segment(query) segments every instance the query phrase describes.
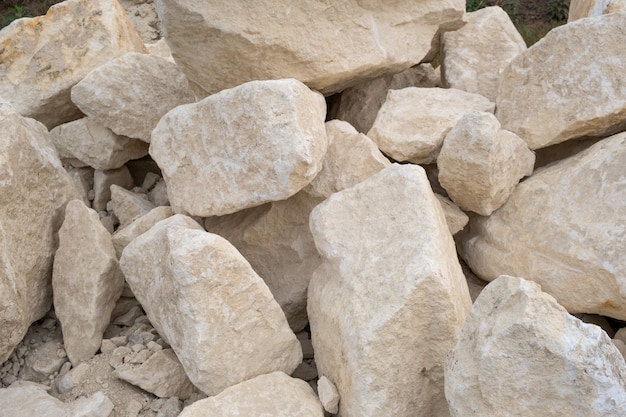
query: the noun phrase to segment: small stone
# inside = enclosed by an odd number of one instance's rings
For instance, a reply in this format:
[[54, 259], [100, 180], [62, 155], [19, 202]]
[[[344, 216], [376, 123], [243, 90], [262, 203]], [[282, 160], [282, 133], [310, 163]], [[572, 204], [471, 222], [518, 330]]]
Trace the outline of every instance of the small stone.
[[[135, 352], [139, 352], [146, 349], [146, 348], [147, 347], [142, 344], [134, 344], [131, 348], [132, 351]], [[141, 340], [141, 337], [138, 338]]]
[[131, 327], [135, 322], [136, 318], [143, 315], [143, 312], [140, 306], [133, 306], [128, 312], [121, 316], [115, 318], [112, 322], [114, 324], [126, 326]]
[[124, 227], [132, 222], [136, 219], [150, 212], [150, 211], [156, 207], [146, 198], [144, 194], [138, 194], [115, 185], [111, 185], [111, 200], [112, 210], [116, 216], [120, 221], [120, 227]]
[[156, 417], [178, 417], [181, 412], [183, 408], [182, 403], [177, 397], [173, 397], [167, 399], [165, 403], [159, 410]]
[[127, 225], [119, 229], [113, 234], [112, 239], [118, 258], [120, 258], [125, 247], [136, 237], [150, 229], [153, 226], [160, 221], [173, 215], [174, 213], [171, 207], [156, 207], [146, 214], [139, 217]]
[[132, 356], [128, 363], [133, 364], [142, 364], [148, 360], [153, 354], [154, 352], [151, 351], [142, 346], [143, 347], [136, 355]]
[[317, 370], [314, 364], [312, 365], [305, 361], [298, 366], [291, 376], [294, 378], [303, 379], [301, 380], [307, 381], [312, 380], [317, 378], [318, 374]]
[[111, 353], [115, 350], [117, 346], [111, 340], [107, 339], [103, 339], [102, 342], [101, 346], [100, 351], [105, 354]]
[[314, 351], [313, 346], [311, 340], [307, 338], [308, 339], [304, 339], [300, 340], [301, 345], [303, 353], [303, 358], [306, 359], [312, 359], [314, 356]]
[[130, 348], [122, 346], [115, 349], [112, 353], [110, 358], [109, 363], [113, 368], [117, 369], [125, 363], [125, 358], [132, 352]]
[[117, 169], [104, 171], [102, 170], [95, 170], [94, 175], [94, 190], [95, 196], [91, 206], [98, 212], [106, 210], [107, 205], [111, 198], [111, 185], [115, 184], [124, 188], [129, 189], [133, 187], [133, 180], [127, 167], [123, 166]]
[[67, 393], [80, 384], [84, 381], [88, 374], [90, 368], [88, 364], [83, 362], [79, 364], [74, 368], [65, 373], [62, 377], [57, 380], [56, 385], [58, 392], [61, 394]]
[[317, 382], [317, 390], [320, 401], [324, 407], [326, 411], [332, 414], [336, 414], [340, 408], [338, 406], [340, 398], [337, 389], [333, 383], [329, 379], [322, 375]]
[[146, 346], [147, 346], [148, 349], [153, 352], [157, 352], [163, 349], [163, 347], [157, 343], [153, 341], [149, 341]]
[[469, 217], [459, 208], [451, 201], [447, 198], [439, 194], [434, 193], [439, 201], [444, 212], [447, 224], [451, 234], [454, 235], [463, 229], [467, 225], [469, 221]]
[[126, 345], [126, 344], [128, 340], [127, 336], [118, 336], [110, 339], [110, 341], [116, 345], [118, 347]]

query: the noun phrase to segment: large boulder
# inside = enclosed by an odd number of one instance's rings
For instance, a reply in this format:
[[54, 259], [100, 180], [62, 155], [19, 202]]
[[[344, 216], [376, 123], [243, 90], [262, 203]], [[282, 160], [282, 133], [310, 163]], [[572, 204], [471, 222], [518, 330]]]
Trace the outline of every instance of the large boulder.
[[398, 72], [421, 62], [435, 45], [431, 45], [438, 31], [461, 27], [466, 3], [461, 0], [403, 0], [383, 3], [352, 0], [321, 3], [315, 0], [301, 0], [296, 4], [284, 0], [209, 2], [205, 3], [189, 0], [156, 0], [156, 7], [173, 57], [190, 79], [198, 84], [211, 94], [252, 80], [294, 78], [325, 94], [341, 91], [352, 84], [388, 73]]
[[449, 416], [448, 407], [444, 396], [443, 365], [446, 354], [454, 346], [471, 304], [468, 288], [456, 255], [455, 247], [439, 202], [433, 194], [423, 169], [419, 166], [394, 164], [353, 187], [336, 193], [312, 211], [310, 223], [316, 245], [323, 258], [323, 263], [315, 272], [309, 286], [308, 310], [316, 363], [320, 375], [327, 377], [336, 387], [340, 395], [340, 414], [345, 417], [377, 416], [381, 414], [396, 416]]

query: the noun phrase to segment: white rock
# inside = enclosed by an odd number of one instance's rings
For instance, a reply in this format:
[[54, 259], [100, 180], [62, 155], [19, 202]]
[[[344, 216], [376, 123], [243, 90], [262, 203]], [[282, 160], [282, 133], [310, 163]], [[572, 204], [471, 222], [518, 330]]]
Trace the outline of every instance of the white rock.
[[215, 395], [230, 386], [261, 374], [280, 370], [291, 373], [303, 359], [300, 344], [289, 328], [284, 315], [267, 287], [237, 250], [223, 238], [205, 231], [190, 218], [182, 215], [176, 215], [158, 223], [147, 232], [134, 239], [124, 250], [120, 263], [133, 292], [142, 305], [152, 323], [159, 333], [172, 347], [192, 382], [207, 395]]
[[35, 118], [50, 128], [80, 117], [80, 113], [70, 99], [70, 89], [93, 69], [112, 59], [131, 51], [146, 52], [143, 43], [117, 1], [105, 0], [67, 0], [52, 6], [46, 15], [30, 19], [19, 19], [0, 31], [0, 96], [7, 100], [24, 116]]
[[125, 247], [135, 238], [148, 230], [158, 222], [167, 218], [174, 214], [171, 207], [156, 207], [149, 212], [141, 216], [125, 226], [120, 228], [113, 234], [112, 239], [113, 244], [118, 258], [120, 258]]
[[447, 225], [449, 230], [452, 235], [454, 235], [460, 231], [466, 226], [469, 221], [469, 217], [450, 200], [442, 195], [435, 193], [435, 197], [436, 196], [443, 210]]
[[155, 205], [149, 201], [146, 195], [132, 192], [114, 184], [110, 186], [111, 194], [111, 203], [113, 212], [120, 221], [120, 226], [123, 227], [131, 223], [136, 219], [148, 213], [155, 208]]
[[549, 295], [542, 292], [538, 284], [519, 278], [502, 276], [486, 287], [476, 301], [464, 326], [458, 342], [446, 360], [445, 371], [445, 391], [452, 417], [479, 416], [483, 417], [520, 416], [544, 416], [549, 415], [601, 417], [626, 415], [626, 365], [621, 354], [600, 327], [583, 323], [569, 314]]
[[332, 414], [336, 414], [339, 409], [339, 402], [340, 398], [337, 389], [333, 383], [329, 379], [322, 375], [317, 382], [318, 392], [319, 399], [323, 406], [326, 411]]
[[228, 214], [267, 202], [286, 199], [308, 184], [320, 171], [327, 146], [324, 122], [326, 108], [324, 98], [296, 80], [286, 79], [271, 81], [254, 81], [208, 97], [200, 102], [177, 107], [164, 116], [152, 134], [150, 154], [162, 170], [167, 187], [168, 196], [174, 211], [203, 217]]
[[446, 134], [465, 114], [475, 110], [493, 112], [495, 105], [483, 96], [454, 89], [408, 87], [400, 90], [390, 90], [386, 100], [379, 112], [371, 130], [367, 134], [378, 146], [385, 153], [397, 161], [409, 161], [415, 163], [429, 163], [435, 161]]
[[387, 416], [448, 416], [448, 411], [443, 392], [443, 359], [455, 343], [471, 304], [469, 293], [440, 204], [433, 194], [423, 169], [417, 166], [394, 164], [353, 187], [336, 193], [312, 211], [310, 223], [316, 246], [325, 260], [316, 271], [309, 286], [308, 310], [316, 363], [320, 374], [330, 379], [341, 395], [340, 414], [346, 417], [379, 415], [382, 409]]
[[93, 209], [99, 212], [106, 210], [107, 204], [111, 199], [111, 185], [117, 185], [126, 189], [132, 188], [134, 184], [131, 174], [126, 166], [123, 166], [113, 170], [95, 170], [94, 175], [94, 199], [92, 203]]
[[571, 0], [569, 7], [568, 19], [568, 23], [585, 17], [598, 16], [610, 13], [620, 13], [626, 11], [626, 0]]

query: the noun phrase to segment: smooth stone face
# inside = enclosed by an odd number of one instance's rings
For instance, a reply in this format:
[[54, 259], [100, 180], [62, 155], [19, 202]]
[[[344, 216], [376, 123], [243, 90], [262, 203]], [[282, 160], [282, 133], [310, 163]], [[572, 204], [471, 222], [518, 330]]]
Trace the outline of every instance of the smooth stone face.
[[594, 16], [599, 16], [610, 13], [620, 13], [626, 11], [626, 0], [571, 0], [569, 8], [568, 19], [568, 23], [582, 18]]
[[158, 56], [138, 53], [129, 53], [96, 68], [71, 89], [71, 99], [82, 112], [118, 134], [149, 142], [151, 133], [163, 115], [178, 105], [194, 102], [195, 96], [186, 77], [174, 63]]
[[503, 73], [498, 95], [496, 115], [504, 128], [515, 133], [528, 143], [531, 149], [541, 148], [575, 138], [608, 136], [626, 129], [626, 89], [622, 86], [626, 74], [626, 29], [624, 14], [617, 13], [577, 21], [554, 29], [539, 42], [513, 59]]
[[372, 128], [367, 134], [378, 146], [383, 152], [397, 161], [409, 161], [417, 164], [428, 163], [435, 161], [446, 134], [465, 114], [475, 110], [480, 111], [493, 112], [495, 105], [483, 96], [454, 89], [408, 87], [400, 90], [390, 90], [386, 100], [379, 112]]
[[626, 261], [621, 250], [626, 239], [626, 175], [624, 169], [626, 165], [626, 132], [603, 140], [577, 155], [544, 168], [519, 184], [507, 202], [489, 217], [473, 217], [464, 231], [457, 236], [459, 253], [475, 273], [482, 279], [490, 281], [504, 274], [519, 276], [535, 281], [571, 313], [595, 313], [626, 321]]
[[148, 230], [157, 223], [173, 215], [173, 210], [168, 206], [155, 207], [147, 213], [134, 220], [127, 225], [118, 229], [112, 236], [112, 240], [118, 259], [120, 258], [125, 247], [135, 238]]
[[322, 3], [312, 0], [301, 0], [296, 5], [286, 1], [268, 0], [252, 2], [240, 1], [201, 3], [191, 0], [156, 0], [156, 7], [173, 57], [190, 79], [212, 94], [253, 80], [276, 79], [292, 77], [325, 94], [338, 92], [360, 81], [401, 71], [422, 61], [433, 47], [432, 43], [438, 29], [452, 30], [461, 26], [466, 4], [461, 0], [401, 0], [390, 3], [351, 0]]
[[417, 166], [394, 164], [353, 187], [336, 193], [312, 211], [310, 222], [316, 245], [324, 260], [321, 266], [316, 270], [309, 286], [308, 310], [316, 363], [320, 375], [324, 375], [336, 386], [341, 398], [340, 410], [341, 416], [350, 417], [380, 415], [381, 410], [392, 416], [448, 416], [448, 408], [443, 392], [443, 360], [455, 343], [471, 304], [469, 293], [441, 207], [431, 189], [423, 169]]
[[176, 215], [158, 223], [147, 232], [133, 240], [125, 249], [120, 262], [127, 281], [157, 331], [172, 347], [192, 382], [207, 395], [214, 396], [230, 386], [262, 374], [277, 371], [292, 372], [303, 359], [300, 344], [289, 327], [283, 313], [267, 287], [237, 250], [227, 241], [220, 236], [205, 232], [197, 223], [187, 216]]
[[0, 96], [9, 101], [21, 115], [37, 119], [49, 128], [80, 117], [80, 112], [70, 100], [70, 89], [92, 70], [112, 59], [131, 51], [146, 52], [143, 43], [122, 8], [117, 1], [103, 0], [68, 0], [52, 6], [46, 15], [30, 19], [19, 19], [0, 31]]
[[534, 282], [508, 276], [501, 276], [486, 287], [476, 301], [464, 326], [458, 342], [448, 357], [445, 365], [446, 397], [453, 417], [478, 416], [488, 417], [515, 416], [577, 415], [597, 417], [626, 415], [626, 365], [621, 354], [600, 327], [584, 323], [572, 316]]
[[321, 169], [327, 145], [324, 123], [326, 108], [324, 98], [295, 79], [270, 81], [254, 81], [208, 97], [197, 103], [177, 107], [164, 116], [152, 134], [150, 154], [162, 170], [170, 202], [175, 212], [205, 217], [228, 214], [271, 201], [283, 200], [293, 195], [310, 182]]

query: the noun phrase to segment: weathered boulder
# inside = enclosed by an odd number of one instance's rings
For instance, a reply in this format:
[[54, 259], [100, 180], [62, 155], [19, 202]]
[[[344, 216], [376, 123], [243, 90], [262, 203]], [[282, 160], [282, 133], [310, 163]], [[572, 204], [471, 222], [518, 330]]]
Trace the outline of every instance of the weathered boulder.
[[528, 148], [525, 142], [513, 133], [500, 128], [500, 124], [493, 114], [484, 112], [471, 112], [464, 116], [447, 134], [437, 161], [440, 183], [450, 197], [461, 209], [470, 210], [486, 217], [504, 204], [522, 178], [532, 174], [536, 156]]
[[450, 30], [461, 27], [466, 3], [461, 0], [422, 0], [418, 2], [402, 0], [391, 3], [365, 2], [355, 0], [326, 3], [310, 0], [301, 0], [295, 5], [287, 1], [259, 1], [251, 3], [242, 1], [218, 2], [202, 5], [190, 0], [156, 0], [157, 12], [162, 22], [166, 40], [176, 61], [191, 80], [197, 83], [211, 94], [253, 80], [296, 78], [312, 88], [327, 94], [340, 91], [359, 81], [401, 71], [422, 61], [431, 49], [433, 40], [439, 30]]
[[241, 416], [254, 417], [277, 416], [302, 417], [324, 417], [324, 410], [312, 389], [306, 382], [290, 377], [282, 372], [274, 372], [251, 379], [233, 386], [225, 390], [219, 395], [200, 400], [189, 406], [184, 408], [179, 417], [237, 417]]
[[22, 117], [6, 102], [0, 99], [0, 259], [0, 312], [0, 363], [4, 362], [24, 336], [32, 322], [41, 318], [49, 309], [52, 303], [51, 278], [54, 252], [57, 246], [55, 235], [62, 223], [65, 206], [68, 201], [79, 197], [72, 180], [63, 168], [45, 127], [35, 120]]
[[458, 342], [447, 359], [445, 369], [445, 393], [449, 403], [452, 417], [478, 416], [485, 417], [517, 416], [576, 415], [594, 417], [621, 416], [626, 414], [626, 365], [621, 354], [600, 327], [584, 323], [572, 316], [549, 295], [542, 292], [537, 283], [509, 276], [501, 276], [486, 287], [476, 301], [462, 331]]
[[228, 214], [271, 201], [286, 199], [308, 184], [320, 171], [327, 146], [324, 122], [326, 107], [324, 98], [295, 79], [255, 81], [212, 95], [197, 103], [179, 106], [165, 115], [152, 133], [150, 153], [161, 169], [165, 180], [169, 199], [174, 211], [203, 217]]
[[215, 395], [230, 386], [262, 374], [277, 371], [292, 372], [302, 360], [302, 352], [298, 341], [288, 325], [284, 315], [266, 285], [234, 247], [220, 236], [206, 232], [188, 216], [175, 215], [158, 223], [147, 232], [134, 239], [124, 250], [120, 263], [127, 281], [157, 331], [170, 344], [192, 382], [207, 395]]
[[386, 100], [381, 108], [371, 129], [367, 134], [378, 146], [384, 153], [397, 161], [407, 161], [415, 163], [430, 163], [435, 161], [446, 134], [465, 114], [475, 110], [478, 111], [493, 112], [495, 105], [483, 96], [454, 89], [409, 87], [401, 90], [390, 90]]
[[117, 0], [68, 0], [52, 6], [46, 15], [30, 19], [18, 19], [0, 32], [0, 96], [9, 101], [21, 115], [37, 119], [49, 128], [80, 117], [81, 113], [70, 100], [70, 89], [92, 70], [112, 59], [131, 51], [142, 52], [146, 51], [143, 43]]
[[467, 24], [462, 28], [456, 31], [442, 33], [441, 62], [441, 75], [444, 86], [482, 95], [492, 101], [496, 100], [499, 80], [502, 72], [511, 60], [526, 49], [526, 44], [506, 12], [498, 6], [481, 9], [467, 14]]
[[617, 13], [580, 20], [553, 29], [540, 41], [513, 59], [502, 75], [497, 101], [496, 115], [505, 129], [514, 132], [527, 142], [531, 149], [541, 148], [575, 138], [608, 136], [626, 129], [626, 91], [623, 87], [623, 80], [626, 76], [626, 29], [624, 14]]
[[[423, 169], [419, 166], [394, 164], [351, 188], [336, 193], [312, 211], [310, 223], [316, 245], [324, 260], [313, 276], [308, 291], [308, 310], [316, 363], [320, 374], [328, 378], [337, 388], [341, 397], [340, 414], [346, 417], [380, 415], [382, 409], [387, 416], [449, 416], [443, 390], [443, 360], [455, 343], [471, 304], [469, 293], [441, 207], [431, 189]], [[428, 235], [428, 240], [415, 237]]]
[[145, 194], [135, 193], [117, 185], [113, 184], [110, 188], [111, 192], [111, 207], [113, 212], [120, 221], [120, 226], [123, 227], [129, 224], [138, 218], [148, 213], [156, 207], [152, 202], [151, 203]]
[[83, 113], [119, 134], [149, 142], [151, 133], [163, 115], [175, 107], [195, 101], [195, 96], [186, 77], [175, 64], [163, 58], [151, 54], [128, 53], [94, 69], [71, 89], [71, 99]]
[[126, 165], [119, 168], [111, 170], [95, 170], [94, 175], [94, 183], [93, 187], [94, 191], [94, 199], [91, 206], [98, 212], [106, 210], [107, 204], [111, 199], [111, 185], [117, 185], [126, 189], [132, 188], [134, 184], [133, 179]]
[[65, 219], [59, 231], [59, 247], [55, 255], [52, 279], [55, 311], [61, 323], [65, 348], [68, 357], [75, 367], [79, 362], [91, 359], [100, 348], [104, 331], [108, 325], [115, 305], [123, 290], [124, 278], [120, 269], [109, 232], [102, 225], [96, 212], [86, 206], [79, 200], [72, 200], [66, 207]]
[[506, 203], [489, 217], [473, 217], [464, 231], [457, 235], [459, 252], [473, 271], [482, 279], [490, 281], [501, 275], [519, 276], [538, 282], [544, 291], [555, 297], [559, 303], [572, 313], [582, 312], [599, 314], [626, 320], [626, 262], [622, 249], [626, 240], [626, 171], [626, 132], [601, 141], [575, 156], [543, 168], [518, 185]]
[[610, 13], [620, 13], [626, 11], [626, 0], [571, 0], [569, 8], [568, 19], [568, 23], [583, 18], [597, 16]]
[[137, 218], [127, 225], [118, 229], [112, 236], [112, 242], [119, 260], [125, 247], [135, 238], [148, 230], [157, 223], [173, 215], [173, 210], [168, 206], [160, 206], [153, 209], [147, 213]]

